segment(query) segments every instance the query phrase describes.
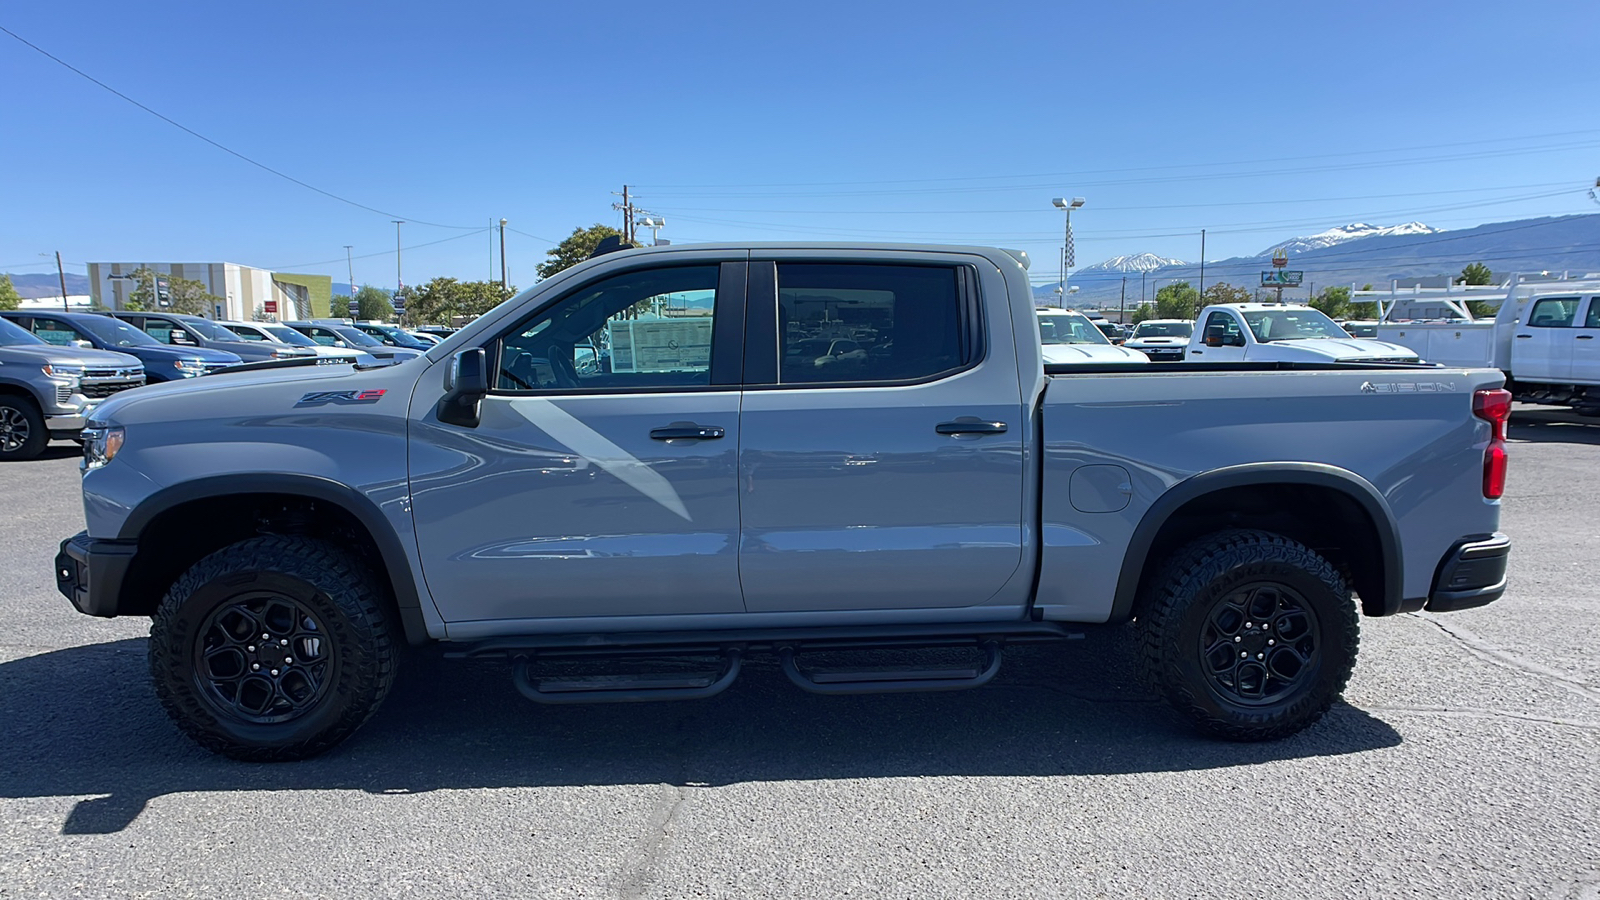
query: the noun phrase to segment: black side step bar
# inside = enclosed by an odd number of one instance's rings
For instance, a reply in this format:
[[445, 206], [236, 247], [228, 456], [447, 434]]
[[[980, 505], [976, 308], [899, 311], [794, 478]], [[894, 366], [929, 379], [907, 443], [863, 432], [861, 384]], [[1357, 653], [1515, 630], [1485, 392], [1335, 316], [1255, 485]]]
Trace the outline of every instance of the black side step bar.
[[657, 674], [581, 677], [562, 680], [536, 680], [532, 673], [532, 658], [525, 656], [516, 659], [513, 669], [513, 684], [527, 698], [543, 704], [576, 704], [701, 699], [721, 693], [735, 681], [741, 670], [742, 652], [738, 647], [723, 649], [723, 664], [720, 672], [699, 675]]
[[808, 692], [833, 695], [946, 691], [980, 687], [992, 680], [999, 671], [1002, 661], [1002, 649], [999, 640], [987, 640], [981, 645], [986, 657], [983, 669], [884, 670], [855, 672], [821, 671], [808, 673], [801, 669], [796, 661], [796, 648], [790, 644], [779, 649], [781, 668], [795, 685]]

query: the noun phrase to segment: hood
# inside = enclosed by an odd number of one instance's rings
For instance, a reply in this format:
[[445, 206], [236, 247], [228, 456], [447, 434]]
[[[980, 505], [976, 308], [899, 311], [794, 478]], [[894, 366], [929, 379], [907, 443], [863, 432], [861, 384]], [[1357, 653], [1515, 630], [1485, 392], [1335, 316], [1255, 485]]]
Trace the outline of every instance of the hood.
[[1312, 338], [1271, 342], [1267, 345], [1275, 351], [1286, 351], [1312, 358], [1340, 361], [1387, 360], [1416, 360], [1419, 356], [1414, 350], [1394, 343], [1370, 339]]
[[204, 348], [168, 345], [145, 345], [136, 347], [125, 348], [122, 352], [137, 356], [143, 359], [157, 359], [162, 360], [173, 359], [196, 360], [209, 364], [233, 365], [242, 361], [236, 354], [220, 350]]
[[77, 347], [64, 347], [47, 344], [26, 344], [0, 347], [0, 358], [12, 354], [19, 354], [25, 358], [37, 358], [41, 364], [47, 363], [68, 364], [79, 363], [86, 366], [130, 368], [137, 367], [142, 371], [144, 363], [136, 357], [124, 353]]
[[1084, 364], [1117, 363], [1148, 364], [1149, 360], [1144, 354], [1119, 346], [1096, 344], [1051, 344], [1042, 346], [1045, 364]]
[[[191, 418], [195, 416], [235, 414], [240, 410], [258, 408], [263, 416], [290, 409], [295, 398], [312, 391], [367, 390], [377, 388], [394, 390], [406, 378], [414, 379], [420, 370], [408, 367], [409, 375], [394, 375], [399, 366], [385, 365], [360, 370], [349, 364], [308, 364], [299, 366], [238, 371], [226, 369], [201, 377], [184, 379], [148, 386], [137, 391], [120, 392], [103, 401], [93, 415], [97, 421], [124, 422], [132, 406], [139, 405], [132, 418]], [[409, 395], [409, 391], [402, 391], [394, 396]]]
[[303, 350], [312, 350], [317, 357], [344, 359], [357, 359], [364, 355], [363, 351], [352, 349], [345, 349], [322, 345], [318, 345], [314, 347], [305, 347], [298, 345], [286, 345], [290, 346], [296, 346]]

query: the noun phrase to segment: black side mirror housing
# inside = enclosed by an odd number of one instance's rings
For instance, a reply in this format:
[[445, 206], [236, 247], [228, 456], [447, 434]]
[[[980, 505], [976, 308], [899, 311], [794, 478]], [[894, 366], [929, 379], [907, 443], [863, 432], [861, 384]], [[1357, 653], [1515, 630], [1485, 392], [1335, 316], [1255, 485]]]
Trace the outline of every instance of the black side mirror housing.
[[444, 386], [445, 394], [438, 402], [436, 413], [441, 422], [471, 428], [477, 427], [480, 422], [480, 403], [487, 396], [488, 384], [485, 349], [474, 348], [460, 351], [454, 355], [447, 370]]

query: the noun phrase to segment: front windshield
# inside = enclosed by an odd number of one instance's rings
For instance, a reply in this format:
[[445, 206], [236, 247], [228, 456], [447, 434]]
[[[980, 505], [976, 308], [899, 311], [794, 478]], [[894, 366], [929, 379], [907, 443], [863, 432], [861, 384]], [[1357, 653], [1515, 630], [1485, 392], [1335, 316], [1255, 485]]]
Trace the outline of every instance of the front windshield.
[[107, 316], [91, 316], [73, 320], [74, 325], [93, 334], [109, 345], [115, 347], [161, 346], [161, 343], [143, 331], [124, 322]]
[[1320, 338], [1337, 338], [1348, 339], [1349, 335], [1330, 318], [1318, 310], [1301, 307], [1295, 308], [1260, 310], [1244, 310], [1242, 314], [1248, 326], [1258, 341], [1264, 342]]
[[26, 330], [6, 319], [0, 317], [0, 346], [34, 345], [46, 343]]
[[1041, 313], [1037, 316], [1039, 320], [1042, 343], [1046, 345], [1077, 344], [1109, 344], [1106, 336], [1084, 316], [1074, 313], [1059, 313], [1045, 314]]
[[424, 350], [428, 349], [430, 345], [397, 328], [393, 329], [384, 328], [379, 329], [399, 346], [412, 349]]
[[1183, 322], [1146, 322], [1138, 325], [1133, 335], [1134, 338], [1162, 337], [1188, 338], [1192, 335], [1193, 323]]
[[333, 330], [344, 338], [347, 342], [359, 346], [372, 346], [381, 347], [382, 343], [358, 329], [351, 327], [340, 327]]
[[182, 324], [209, 340], [237, 342], [240, 340], [239, 336], [205, 319], [182, 319]]
[[316, 342], [290, 327], [279, 325], [266, 325], [262, 327], [276, 339], [284, 343], [299, 346], [307, 346], [314, 347], [319, 346]]

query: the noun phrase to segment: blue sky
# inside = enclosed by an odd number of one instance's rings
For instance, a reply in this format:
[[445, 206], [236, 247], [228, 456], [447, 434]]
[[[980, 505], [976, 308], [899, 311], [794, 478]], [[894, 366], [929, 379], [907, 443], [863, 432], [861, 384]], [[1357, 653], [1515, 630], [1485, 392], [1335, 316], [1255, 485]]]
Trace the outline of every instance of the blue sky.
[[1042, 275], [1055, 272], [1062, 223], [1049, 198], [1077, 194], [1089, 202], [1074, 218], [1079, 266], [1142, 250], [1193, 261], [1205, 226], [1210, 260], [1258, 252], [1278, 239], [1356, 221], [1459, 227], [1536, 215], [1600, 212], [1584, 191], [1600, 173], [1600, 124], [1595, 117], [1600, 2], [1092, 3], [1003, 4], [879, 3], [732, 4], [588, 3], [182, 4], [10, 4], [0, 9], [0, 24], [144, 104], [241, 154], [379, 214], [314, 193], [201, 142], [0, 33], [0, 271], [48, 272], [55, 249], [78, 269], [89, 260], [229, 261], [345, 277], [344, 244], [355, 246], [357, 281], [394, 286], [395, 216], [409, 220], [403, 230], [405, 279], [488, 277], [495, 246], [488, 222], [507, 216], [510, 280], [525, 287], [548, 246], [580, 224], [619, 222], [610, 192], [635, 184], [641, 206], [665, 217], [672, 242], [764, 240], [894, 240], [997, 244], [1030, 250]]

